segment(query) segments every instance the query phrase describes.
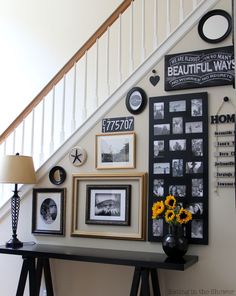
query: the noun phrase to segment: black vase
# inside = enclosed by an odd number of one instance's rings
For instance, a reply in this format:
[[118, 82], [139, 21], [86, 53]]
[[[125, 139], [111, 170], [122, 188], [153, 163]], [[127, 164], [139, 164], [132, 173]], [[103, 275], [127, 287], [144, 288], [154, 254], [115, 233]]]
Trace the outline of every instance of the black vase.
[[169, 225], [169, 230], [167, 234], [163, 237], [162, 244], [163, 249], [167, 256], [173, 258], [180, 258], [185, 255], [188, 249], [188, 241], [186, 237], [184, 235], [184, 230], [182, 225]]

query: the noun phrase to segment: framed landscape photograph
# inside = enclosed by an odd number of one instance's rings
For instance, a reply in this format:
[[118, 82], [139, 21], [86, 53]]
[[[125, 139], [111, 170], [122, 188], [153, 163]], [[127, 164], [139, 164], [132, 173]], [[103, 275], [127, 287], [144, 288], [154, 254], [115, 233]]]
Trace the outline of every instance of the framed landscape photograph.
[[[193, 217], [192, 221], [185, 226], [185, 232], [189, 242], [195, 244], [208, 244], [208, 97], [206, 92], [195, 93], [155, 97], [149, 98], [149, 197], [148, 228], [149, 240], [160, 242], [168, 230], [168, 225], [163, 217], [156, 220], [152, 220], [152, 205], [158, 201], [164, 201], [167, 195], [172, 195], [176, 198], [178, 206], [182, 206], [189, 209]], [[157, 110], [161, 111], [161, 115], [156, 116]]]
[[32, 233], [37, 234], [60, 235], [64, 235], [65, 213], [65, 188], [56, 189], [50, 188], [34, 188], [33, 191], [32, 216]]
[[71, 236], [79, 237], [102, 238], [128, 240], [145, 240], [146, 236], [146, 184], [147, 174], [142, 172], [137, 173], [104, 174], [77, 174], [73, 175], [73, 190], [72, 213], [72, 219]]
[[102, 134], [96, 135], [96, 166], [97, 169], [108, 169], [135, 168], [135, 133], [115, 133], [117, 134], [111, 133], [113, 134]]
[[130, 225], [130, 211], [131, 185], [87, 185], [87, 190], [86, 213], [86, 223], [89, 224], [119, 225]]

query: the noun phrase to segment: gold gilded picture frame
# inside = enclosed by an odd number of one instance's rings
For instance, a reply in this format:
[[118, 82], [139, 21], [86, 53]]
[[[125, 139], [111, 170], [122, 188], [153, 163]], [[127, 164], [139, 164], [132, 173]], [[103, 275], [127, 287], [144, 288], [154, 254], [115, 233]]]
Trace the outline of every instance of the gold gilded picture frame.
[[[146, 190], [146, 181], [147, 177], [145, 172], [140, 173], [124, 174], [77, 174], [73, 175], [73, 190], [72, 215], [71, 236], [114, 239], [129, 240], [146, 240]], [[86, 223], [87, 215], [88, 209], [87, 211], [86, 191], [89, 186], [120, 186], [125, 185], [130, 187], [130, 221], [125, 225], [115, 225], [109, 224], [105, 225], [95, 224], [90, 224]]]
[[96, 136], [95, 151], [96, 169], [122, 169], [135, 168], [135, 156], [136, 152], [135, 145], [135, 133], [131, 132], [132, 133], [117, 133], [97, 134]]

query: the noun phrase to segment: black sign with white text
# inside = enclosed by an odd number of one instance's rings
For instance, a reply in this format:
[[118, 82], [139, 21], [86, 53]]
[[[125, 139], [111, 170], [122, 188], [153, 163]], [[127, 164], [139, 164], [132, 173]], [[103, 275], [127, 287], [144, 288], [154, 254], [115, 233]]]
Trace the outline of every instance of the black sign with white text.
[[233, 46], [224, 47], [190, 52], [168, 55], [165, 56], [165, 90], [167, 91], [185, 89], [204, 87], [212, 86], [229, 85], [233, 84], [235, 74], [234, 72], [235, 64], [233, 56], [234, 51]]
[[129, 131], [133, 131], [134, 129], [134, 117], [130, 116], [128, 117], [109, 118], [107, 118], [102, 120], [102, 132], [105, 133], [114, 132]]

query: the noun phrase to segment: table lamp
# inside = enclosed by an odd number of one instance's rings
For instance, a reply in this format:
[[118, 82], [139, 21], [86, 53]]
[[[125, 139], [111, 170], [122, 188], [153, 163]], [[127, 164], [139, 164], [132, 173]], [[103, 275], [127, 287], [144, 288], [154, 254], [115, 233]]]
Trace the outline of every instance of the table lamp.
[[14, 193], [11, 199], [11, 206], [12, 228], [12, 237], [6, 244], [6, 248], [19, 248], [23, 246], [23, 244], [17, 237], [17, 227], [19, 215], [20, 203], [20, 198], [18, 194], [18, 184], [32, 184], [36, 183], [36, 178], [33, 161], [32, 157], [26, 156], [20, 156], [18, 152], [16, 155], [5, 155], [0, 158], [0, 183], [8, 183], [15, 184]]

